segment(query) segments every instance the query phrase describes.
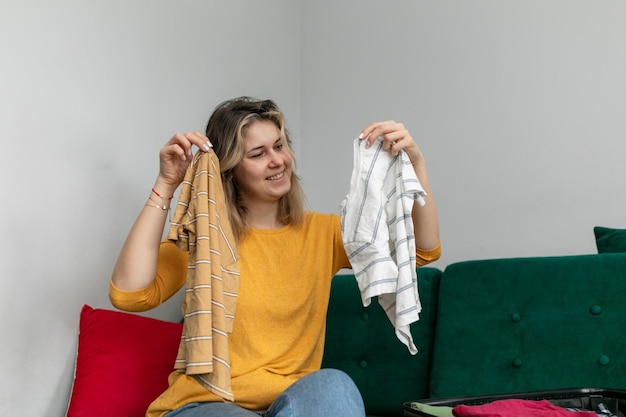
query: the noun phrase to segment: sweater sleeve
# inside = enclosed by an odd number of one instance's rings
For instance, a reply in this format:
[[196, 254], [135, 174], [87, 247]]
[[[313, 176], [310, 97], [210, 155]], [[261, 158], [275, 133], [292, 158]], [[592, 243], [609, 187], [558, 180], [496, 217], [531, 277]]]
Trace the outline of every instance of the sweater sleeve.
[[416, 250], [416, 267], [424, 266], [435, 261], [439, 259], [441, 255], [441, 245], [440, 243], [434, 248], [429, 250], [425, 250], [418, 248]]
[[136, 312], [149, 310], [158, 306], [175, 294], [186, 282], [188, 253], [180, 249], [172, 241], [163, 241], [160, 246], [156, 276], [150, 285], [144, 288], [132, 291], [125, 291], [115, 287], [111, 281], [109, 287], [109, 298], [113, 306], [121, 310]]
[[[333, 220], [335, 223], [334, 227], [335, 233], [335, 257], [338, 261], [340, 268], [352, 268], [347, 257], [342, 241], [341, 233], [340, 216], [333, 215]], [[439, 259], [441, 255], [441, 242], [434, 248], [427, 250], [416, 248], [416, 267], [424, 266]]]
[[342, 240], [341, 221], [340, 217], [337, 215], [332, 215], [331, 218], [333, 223], [334, 237], [334, 251], [333, 255], [335, 260], [334, 265], [335, 270], [337, 273], [340, 269], [347, 268], [351, 268], [351, 266], [346, 253], [344, 245]]

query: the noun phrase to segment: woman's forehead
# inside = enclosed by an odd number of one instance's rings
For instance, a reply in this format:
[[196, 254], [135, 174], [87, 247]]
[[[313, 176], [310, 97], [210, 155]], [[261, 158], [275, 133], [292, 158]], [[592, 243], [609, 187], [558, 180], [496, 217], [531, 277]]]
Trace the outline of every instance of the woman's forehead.
[[282, 139], [282, 135], [280, 129], [276, 126], [274, 122], [262, 120], [264, 121], [257, 121], [250, 125], [243, 134], [244, 146], [247, 150], [262, 146], [273, 146], [273, 144]]

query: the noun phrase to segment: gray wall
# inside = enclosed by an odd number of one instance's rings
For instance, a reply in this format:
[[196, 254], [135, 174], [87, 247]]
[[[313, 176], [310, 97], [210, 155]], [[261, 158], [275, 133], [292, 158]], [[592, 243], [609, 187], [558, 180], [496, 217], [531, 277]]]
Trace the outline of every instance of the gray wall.
[[626, 141], [626, 3], [617, 1], [404, 1], [391, 2], [323, 0], [303, 3], [302, 58], [302, 152], [306, 157], [301, 170], [313, 208], [334, 212], [346, 194], [351, 168], [351, 141], [364, 126], [375, 120], [393, 119], [404, 122], [420, 145], [426, 157], [440, 215], [443, 246], [443, 257], [436, 265], [441, 267], [456, 261], [477, 258], [594, 253], [593, 225], [626, 227], [624, 186]]
[[[347, 192], [352, 161], [351, 140], [371, 121], [392, 118], [405, 123], [424, 150], [440, 213], [444, 253], [437, 266], [474, 258], [594, 253], [592, 227], [597, 224], [626, 228], [623, 215], [626, 201], [621, 185], [626, 169], [620, 162], [625, 151], [626, 63], [626, 4], [618, 1], [423, 1], [321, 0], [313, 2], [276, 1], [109, 1], [0, 1], [0, 134], [3, 160], [0, 169], [4, 198], [1, 211], [5, 232], [0, 263], [0, 324], [3, 336], [0, 346], [0, 415], [63, 415], [72, 377], [78, 314], [82, 304], [111, 309], [106, 294], [109, 274], [126, 233], [146, 199], [157, 171], [158, 149], [175, 131], [202, 130], [212, 107], [223, 99], [242, 94], [275, 98], [285, 112], [296, 141], [298, 164], [312, 209], [334, 213]], [[147, 315], [176, 320], [181, 300], [177, 297]]]
[[[272, 96], [284, 107], [293, 129], [299, 131], [299, 3], [280, 0], [259, 2], [226, 0], [220, 1], [64, 1], [2, 0], [0, 14], [0, 137], [2, 141], [1, 177], [3, 193], [2, 211], [3, 229], [0, 292], [0, 324], [2, 331], [0, 346], [0, 416], [63, 416], [72, 378], [78, 316], [82, 304], [111, 309], [107, 294], [109, 275], [125, 235], [148, 196], [158, 169], [158, 150], [176, 131], [203, 130], [209, 114], [217, 102], [238, 95]], [[148, 315], [174, 319], [180, 315], [180, 298], [171, 301]]]

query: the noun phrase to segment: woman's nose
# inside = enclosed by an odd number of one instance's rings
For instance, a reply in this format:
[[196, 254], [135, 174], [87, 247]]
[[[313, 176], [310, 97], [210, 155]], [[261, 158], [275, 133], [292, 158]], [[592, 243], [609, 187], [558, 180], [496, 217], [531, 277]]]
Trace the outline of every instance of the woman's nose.
[[275, 151], [271, 151], [270, 156], [270, 165], [275, 166], [280, 166], [283, 162], [282, 156], [277, 152]]

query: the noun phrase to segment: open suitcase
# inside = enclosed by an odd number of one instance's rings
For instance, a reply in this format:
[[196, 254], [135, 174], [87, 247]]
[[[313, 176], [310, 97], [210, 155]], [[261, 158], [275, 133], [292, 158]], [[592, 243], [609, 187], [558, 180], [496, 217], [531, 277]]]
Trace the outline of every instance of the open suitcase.
[[510, 399], [533, 400], [546, 400], [556, 406], [571, 409], [590, 411], [596, 412], [598, 416], [607, 416], [626, 417], [626, 391], [621, 390], [590, 388], [577, 389], [557, 390], [480, 396], [471, 396], [465, 397], [428, 399], [405, 402], [404, 407], [404, 417], [435, 417], [441, 415], [446, 415], [449, 410], [441, 407], [454, 407], [458, 405], [480, 405], [490, 403], [494, 401]]

